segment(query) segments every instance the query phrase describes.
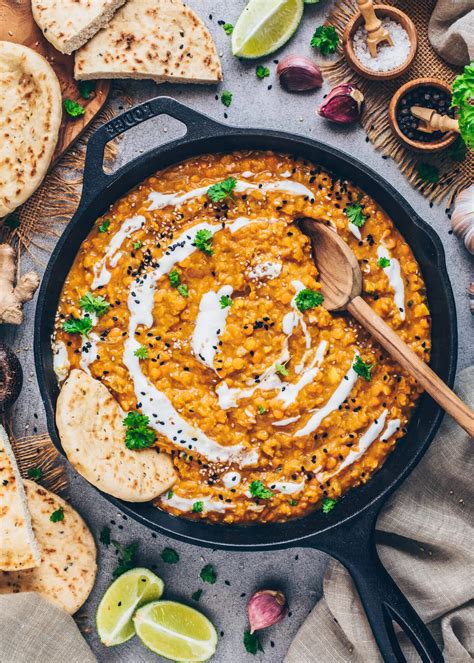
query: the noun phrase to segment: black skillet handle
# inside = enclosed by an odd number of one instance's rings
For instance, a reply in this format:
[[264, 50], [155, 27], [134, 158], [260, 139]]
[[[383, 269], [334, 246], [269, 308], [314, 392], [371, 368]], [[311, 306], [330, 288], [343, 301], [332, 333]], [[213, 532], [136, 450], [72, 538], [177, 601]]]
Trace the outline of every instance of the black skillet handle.
[[378, 646], [385, 663], [407, 663], [398, 643], [392, 620], [396, 622], [414, 645], [423, 663], [442, 663], [444, 658], [430, 632], [384, 567], [378, 555], [375, 543], [375, 524], [380, 507], [366, 511], [357, 518], [349, 520], [321, 535], [315, 539], [313, 545], [334, 557], [344, 565], [350, 573], [358, 592]]
[[87, 205], [88, 201], [95, 197], [96, 192], [102, 191], [120, 176], [121, 168], [112, 174], [105, 173], [103, 167], [105, 147], [109, 141], [133, 127], [160, 115], [166, 114], [182, 122], [187, 127], [186, 135], [168, 143], [170, 147], [178, 144], [186, 138], [198, 138], [210, 132], [214, 134], [227, 130], [223, 125], [169, 97], [162, 96], [155, 98], [136, 106], [112, 119], [97, 129], [91, 136], [88, 142], [84, 168], [82, 196], [80, 206], [83, 207]]

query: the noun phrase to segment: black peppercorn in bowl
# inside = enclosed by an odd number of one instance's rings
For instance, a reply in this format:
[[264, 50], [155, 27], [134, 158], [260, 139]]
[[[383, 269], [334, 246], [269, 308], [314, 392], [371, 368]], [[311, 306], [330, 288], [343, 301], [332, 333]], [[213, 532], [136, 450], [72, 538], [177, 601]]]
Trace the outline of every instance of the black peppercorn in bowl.
[[431, 109], [440, 114], [454, 118], [454, 112], [450, 107], [452, 94], [450, 86], [438, 79], [432, 78], [419, 78], [408, 82], [400, 87], [392, 98], [389, 107], [389, 120], [393, 132], [407, 147], [416, 152], [433, 153], [440, 151], [450, 146], [456, 141], [458, 134], [452, 131], [445, 132], [435, 131], [431, 133], [419, 131], [419, 120], [412, 115], [409, 109], [413, 106], [419, 106]]

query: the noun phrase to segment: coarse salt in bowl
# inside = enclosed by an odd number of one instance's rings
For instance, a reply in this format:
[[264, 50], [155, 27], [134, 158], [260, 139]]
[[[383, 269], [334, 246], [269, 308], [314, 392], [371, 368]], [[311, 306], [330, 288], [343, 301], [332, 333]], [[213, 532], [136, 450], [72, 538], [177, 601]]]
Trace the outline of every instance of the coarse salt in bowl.
[[385, 42], [381, 44], [377, 47], [377, 57], [372, 57], [369, 50], [367, 42], [367, 32], [364, 26], [360, 26], [353, 35], [353, 50], [356, 57], [362, 66], [369, 70], [376, 72], [387, 72], [396, 69], [404, 64], [408, 58], [410, 54], [411, 45], [409, 36], [406, 30], [397, 22], [387, 17], [382, 20], [382, 27], [386, 29], [393, 42], [393, 47]]

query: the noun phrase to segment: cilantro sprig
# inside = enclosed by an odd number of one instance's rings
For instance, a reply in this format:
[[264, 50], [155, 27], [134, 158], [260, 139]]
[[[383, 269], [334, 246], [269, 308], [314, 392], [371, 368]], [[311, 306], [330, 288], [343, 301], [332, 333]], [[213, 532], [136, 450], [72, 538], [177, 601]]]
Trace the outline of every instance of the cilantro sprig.
[[106, 219], [98, 226], [98, 229], [99, 233], [103, 233], [107, 232], [110, 226], [110, 220]]
[[226, 90], [224, 90], [221, 95], [221, 101], [224, 106], [228, 108], [231, 105], [232, 101], [233, 95], [230, 91]]
[[324, 514], [326, 514], [333, 510], [337, 503], [337, 500], [331, 498], [325, 497], [323, 500], [322, 506], [322, 510]]
[[42, 478], [43, 474], [43, 470], [39, 467], [32, 467], [28, 469], [27, 474], [28, 478], [35, 480], [38, 480]]
[[230, 296], [228, 295], [224, 295], [220, 297], [220, 303], [221, 309], [224, 309], [232, 306], [233, 302]]
[[89, 100], [93, 95], [95, 91], [96, 87], [96, 82], [92, 80], [83, 80], [78, 82], [78, 87], [80, 94], [83, 99]]
[[231, 35], [233, 32], [234, 27], [232, 24], [228, 23], [224, 23], [224, 25], [222, 26], [224, 30], [227, 35]]
[[311, 47], [318, 49], [322, 55], [326, 56], [334, 53], [336, 50], [339, 43], [339, 38], [334, 26], [329, 25], [327, 26], [324, 25], [317, 27], [310, 42]]
[[100, 296], [95, 296], [91, 293], [87, 292], [80, 298], [79, 303], [81, 309], [88, 313], [94, 314], [100, 317], [106, 313], [109, 309], [110, 305], [104, 297]]
[[50, 516], [49, 520], [54, 523], [59, 522], [64, 520], [64, 511], [63, 507], [59, 507], [58, 509], [53, 512]]
[[156, 436], [155, 432], [150, 428], [148, 427], [149, 421], [149, 417], [136, 411], [129, 411], [123, 421], [123, 425], [126, 427], [125, 440], [126, 448], [133, 450], [146, 448], [151, 446], [155, 443]]
[[72, 118], [76, 118], [82, 116], [85, 112], [85, 108], [80, 104], [72, 99], [66, 98], [63, 103], [64, 104], [64, 108], [67, 114]]
[[267, 67], [262, 65], [258, 65], [256, 68], [256, 74], [257, 78], [261, 79], [261, 80], [265, 78], [270, 76], [270, 69]]
[[137, 348], [134, 352], [134, 356], [141, 360], [147, 359], [148, 357], [148, 349], [146, 346], [142, 345], [141, 346]]
[[104, 526], [101, 531], [99, 536], [99, 540], [102, 544], [107, 546], [110, 545], [111, 541], [110, 535], [111, 533], [110, 527]]
[[356, 226], [356, 227], [361, 228], [365, 223], [368, 217], [363, 213], [363, 207], [361, 203], [361, 196], [360, 196], [356, 203], [348, 205], [345, 209], [346, 216], [348, 217], [349, 222]]
[[323, 303], [324, 297], [321, 292], [307, 288], [306, 288], [299, 291], [295, 299], [295, 303], [299, 311], [303, 312], [310, 309], [317, 307]]
[[377, 262], [378, 266], [382, 268], [386, 268], [390, 266], [391, 264], [391, 262], [389, 258], [383, 256], [379, 258]]
[[161, 553], [161, 558], [165, 563], [170, 564], [175, 564], [179, 562], [179, 555], [177, 551], [171, 548], [167, 547], [166, 546]]
[[217, 578], [217, 574], [214, 568], [211, 564], [206, 564], [200, 572], [200, 576], [203, 581], [211, 584], [215, 583]]
[[211, 231], [207, 229], [200, 229], [196, 234], [194, 241], [194, 246], [209, 256], [213, 254], [212, 242], [213, 240], [213, 235]]
[[129, 545], [125, 546], [115, 540], [111, 540], [112, 545], [118, 550], [118, 565], [113, 571], [113, 577], [117, 578], [118, 577], [136, 566], [136, 558], [139, 546], [138, 542], [133, 542]]
[[228, 197], [232, 197], [237, 181], [234, 177], [229, 177], [229, 178], [211, 185], [207, 191], [207, 194], [213, 202], [220, 202]]
[[258, 636], [256, 633], [252, 633], [248, 630], [244, 632], [243, 640], [244, 646], [247, 652], [253, 655], [256, 655], [258, 651], [264, 651]]
[[193, 503], [192, 512], [195, 513], [202, 513], [203, 511], [204, 506], [204, 502], [202, 501], [197, 501]]
[[72, 316], [68, 319], [64, 320], [62, 327], [64, 331], [70, 334], [81, 334], [87, 337], [92, 329], [93, 324], [91, 318], [87, 316], [79, 318], [74, 318], [76, 317]]
[[176, 269], [173, 269], [168, 275], [169, 280], [172, 287], [177, 289], [178, 292], [184, 297], [189, 297], [189, 290], [187, 285], [181, 282], [181, 277], [179, 273]]
[[364, 361], [360, 355], [357, 355], [352, 367], [355, 372], [361, 377], [367, 381], [371, 381], [371, 373], [376, 364], [375, 363], [371, 364]]
[[273, 495], [273, 491], [272, 491], [264, 486], [263, 482], [259, 480], [255, 480], [250, 483], [249, 489], [252, 496], [261, 499], [270, 499]]

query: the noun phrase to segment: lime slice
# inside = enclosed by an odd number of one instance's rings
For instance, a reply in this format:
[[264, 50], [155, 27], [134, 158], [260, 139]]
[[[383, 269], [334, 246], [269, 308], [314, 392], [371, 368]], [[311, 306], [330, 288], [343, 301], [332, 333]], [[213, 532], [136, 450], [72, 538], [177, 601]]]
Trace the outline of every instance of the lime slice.
[[155, 601], [140, 608], [135, 614], [133, 619], [136, 632], [141, 641], [153, 652], [171, 660], [189, 663], [207, 660], [214, 654], [217, 642], [217, 634], [213, 625], [206, 617], [196, 610], [185, 605], [170, 601]]
[[235, 56], [246, 58], [258, 58], [270, 54], [287, 42], [297, 29], [303, 14], [304, 0], [250, 0], [237, 21], [232, 34], [232, 51]]
[[119, 576], [106, 591], [99, 605], [96, 617], [97, 629], [101, 642], [108, 647], [120, 644], [130, 639], [135, 633], [132, 617], [138, 607], [160, 598], [163, 592], [164, 584], [162, 580], [147, 568], [135, 568]]

